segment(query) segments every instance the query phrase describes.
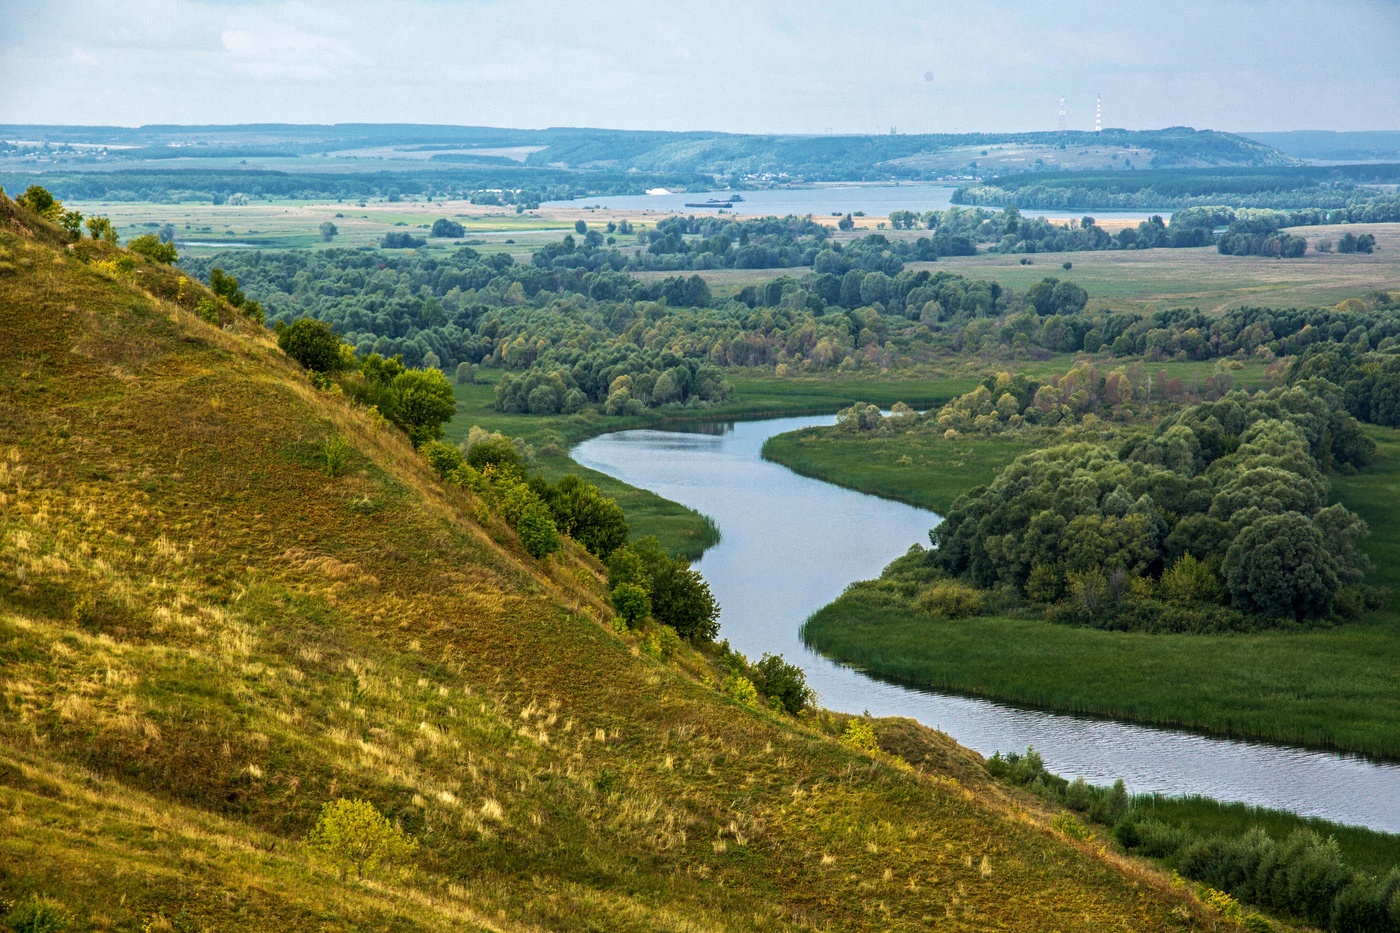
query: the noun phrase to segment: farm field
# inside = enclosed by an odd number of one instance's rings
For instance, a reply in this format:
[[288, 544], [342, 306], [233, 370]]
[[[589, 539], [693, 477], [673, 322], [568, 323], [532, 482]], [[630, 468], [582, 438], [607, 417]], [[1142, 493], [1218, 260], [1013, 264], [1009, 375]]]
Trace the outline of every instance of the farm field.
[[[1371, 255], [1310, 252], [1297, 260], [1220, 255], [1215, 248], [1039, 253], [1030, 255], [981, 253], [974, 257], [944, 257], [933, 263], [908, 263], [907, 268], [960, 273], [969, 277], [990, 279], [1020, 291], [1048, 276], [1075, 282], [1090, 291], [1089, 309], [1146, 310], [1193, 306], [1210, 312], [1248, 305], [1282, 307], [1328, 306], [1372, 290], [1400, 290], [1400, 224], [1365, 224], [1291, 228], [1290, 233], [1307, 238], [1311, 244], [1322, 238], [1338, 239], [1344, 233], [1370, 232], [1377, 238], [1376, 251]], [[710, 270], [697, 273], [721, 294], [802, 270]], [[665, 273], [639, 273], [639, 278], [658, 277]], [[1072, 264], [1071, 271], [1061, 268], [1066, 261]]]

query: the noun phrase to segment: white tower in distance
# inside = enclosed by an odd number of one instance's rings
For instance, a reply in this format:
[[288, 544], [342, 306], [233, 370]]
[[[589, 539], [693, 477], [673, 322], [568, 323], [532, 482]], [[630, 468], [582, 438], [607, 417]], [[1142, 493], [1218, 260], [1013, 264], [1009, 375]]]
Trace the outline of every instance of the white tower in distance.
[[1096, 96], [1096, 106], [1095, 133], [1097, 134], [1101, 133], [1102, 115], [1101, 94]]
[[1058, 131], [1063, 134], [1066, 130], [1066, 99], [1062, 95], [1059, 99], [1058, 124]]

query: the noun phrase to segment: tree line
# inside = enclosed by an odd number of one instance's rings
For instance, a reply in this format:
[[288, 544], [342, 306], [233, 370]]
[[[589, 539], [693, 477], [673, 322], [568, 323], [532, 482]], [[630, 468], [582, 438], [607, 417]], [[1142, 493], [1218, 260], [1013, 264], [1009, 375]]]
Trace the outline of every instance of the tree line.
[[1361, 585], [1370, 563], [1357, 546], [1366, 529], [1363, 520], [1339, 504], [1328, 506], [1328, 470], [1364, 466], [1375, 449], [1345, 406], [1342, 390], [1322, 379], [1260, 393], [1232, 392], [1219, 400], [1191, 405], [1162, 420], [1153, 434], [1134, 437], [1116, 449], [1100, 443], [1080, 442], [1039, 450], [1019, 457], [987, 485], [962, 496], [931, 535], [927, 563], [953, 580], [981, 590], [1002, 588], [1045, 608], [1050, 619], [1109, 628], [1200, 631], [1249, 628], [1277, 620], [1321, 620], [1366, 609], [1374, 595]]

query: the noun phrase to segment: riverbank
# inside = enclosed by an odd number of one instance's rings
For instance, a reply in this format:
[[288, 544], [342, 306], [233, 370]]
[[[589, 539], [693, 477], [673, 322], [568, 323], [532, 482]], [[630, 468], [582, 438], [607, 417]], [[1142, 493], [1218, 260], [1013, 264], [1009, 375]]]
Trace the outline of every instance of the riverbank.
[[719, 531], [704, 514], [576, 463], [567, 451], [577, 443], [604, 433], [678, 423], [727, 421], [812, 414], [830, 414], [863, 400], [887, 407], [899, 401], [921, 408], [936, 406], [976, 385], [977, 377], [963, 374], [869, 379], [838, 376], [815, 378], [783, 379], [731, 370], [725, 374], [735, 389], [731, 400], [718, 406], [694, 411], [650, 412], [642, 416], [606, 417], [594, 410], [574, 415], [537, 416], [502, 413], [494, 409], [496, 372], [484, 371], [482, 378], [492, 381], [453, 386], [457, 404], [456, 414], [445, 430], [446, 441], [460, 443], [473, 425], [523, 439], [535, 449], [537, 467], [552, 482], [569, 473], [596, 484], [605, 495], [616, 499], [627, 517], [634, 537], [655, 536], [666, 551], [696, 560], [719, 540]]
[[[984, 617], [956, 621], [933, 619], [874, 583], [857, 585], [813, 615], [804, 628], [804, 639], [827, 656], [901, 683], [1008, 701], [1044, 709], [1087, 714], [1218, 734], [1354, 752], [1389, 759], [1400, 759], [1400, 684], [1394, 676], [1394, 659], [1400, 656], [1400, 613], [1388, 609], [1331, 629], [1230, 635], [1144, 635], [1056, 625], [1034, 618]], [[947, 509], [960, 493], [984, 483], [1025, 447], [999, 438], [900, 447], [898, 438], [844, 437], [832, 443], [833, 432], [810, 431], [771, 439], [764, 455], [809, 476], [935, 509]], [[1362, 547], [1376, 564], [1372, 582], [1400, 590], [1400, 430], [1367, 428], [1379, 446], [1374, 464], [1354, 475], [1333, 477], [1333, 496], [1364, 517], [1372, 530]]]

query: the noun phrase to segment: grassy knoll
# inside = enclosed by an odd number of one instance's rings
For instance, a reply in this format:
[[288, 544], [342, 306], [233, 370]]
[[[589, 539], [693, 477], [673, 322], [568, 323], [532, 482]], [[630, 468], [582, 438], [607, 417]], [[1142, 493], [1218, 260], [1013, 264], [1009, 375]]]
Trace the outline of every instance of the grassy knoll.
[[[0, 438], [0, 899], [60, 898], [80, 929], [317, 930], [812, 931], [948, 929], [1165, 931], [1236, 929], [1159, 874], [1056, 832], [1048, 811], [998, 788], [974, 756], [928, 730], [897, 723], [906, 750], [919, 737], [922, 772], [831, 740], [832, 717], [798, 720], [743, 706], [689, 675], [705, 661], [687, 649], [665, 664], [612, 632], [599, 564], [570, 542], [544, 562], [528, 557], [511, 528], [465, 490], [443, 487], [399, 433], [313, 386], [260, 328], [242, 319], [214, 328], [188, 309], [205, 292], [177, 287], [177, 271], [145, 264], [110, 275], [62, 248], [60, 235], [0, 201]], [[338, 875], [301, 843], [324, 803], [343, 796], [369, 800], [421, 844], [412, 862], [363, 882]], [[344, 469], [328, 472], [320, 446], [337, 436], [354, 451]]]
[[[1400, 614], [1390, 609], [1332, 629], [1233, 635], [1144, 635], [1053, 625], [1034, 618], [995, 617], [953, 621], [931, 619], [874, 585], [857, 587], [814, 615], [805, 628], [806, 637], [827, 655], [893, 679], [1041, 707], [1400, 758], [1400, 682], [1394, 677], [1394, 658], [1400, 657]], [[1362, 545], [1376, 565], [1373, 581], [1395, 588], [1400, 579], [1400, 431], [1369, 427], [1380, 448], [1374, 464], [1353, 476], [1333, 478], [1335, 497], [1367, 519], [1372, 532]], [[930, 483], [910, 487], [933, 508], [955, 497]], [[801, 452], [801, 436], [778, 450]], [[971, 478], [952, 480], [971, 486]]]

